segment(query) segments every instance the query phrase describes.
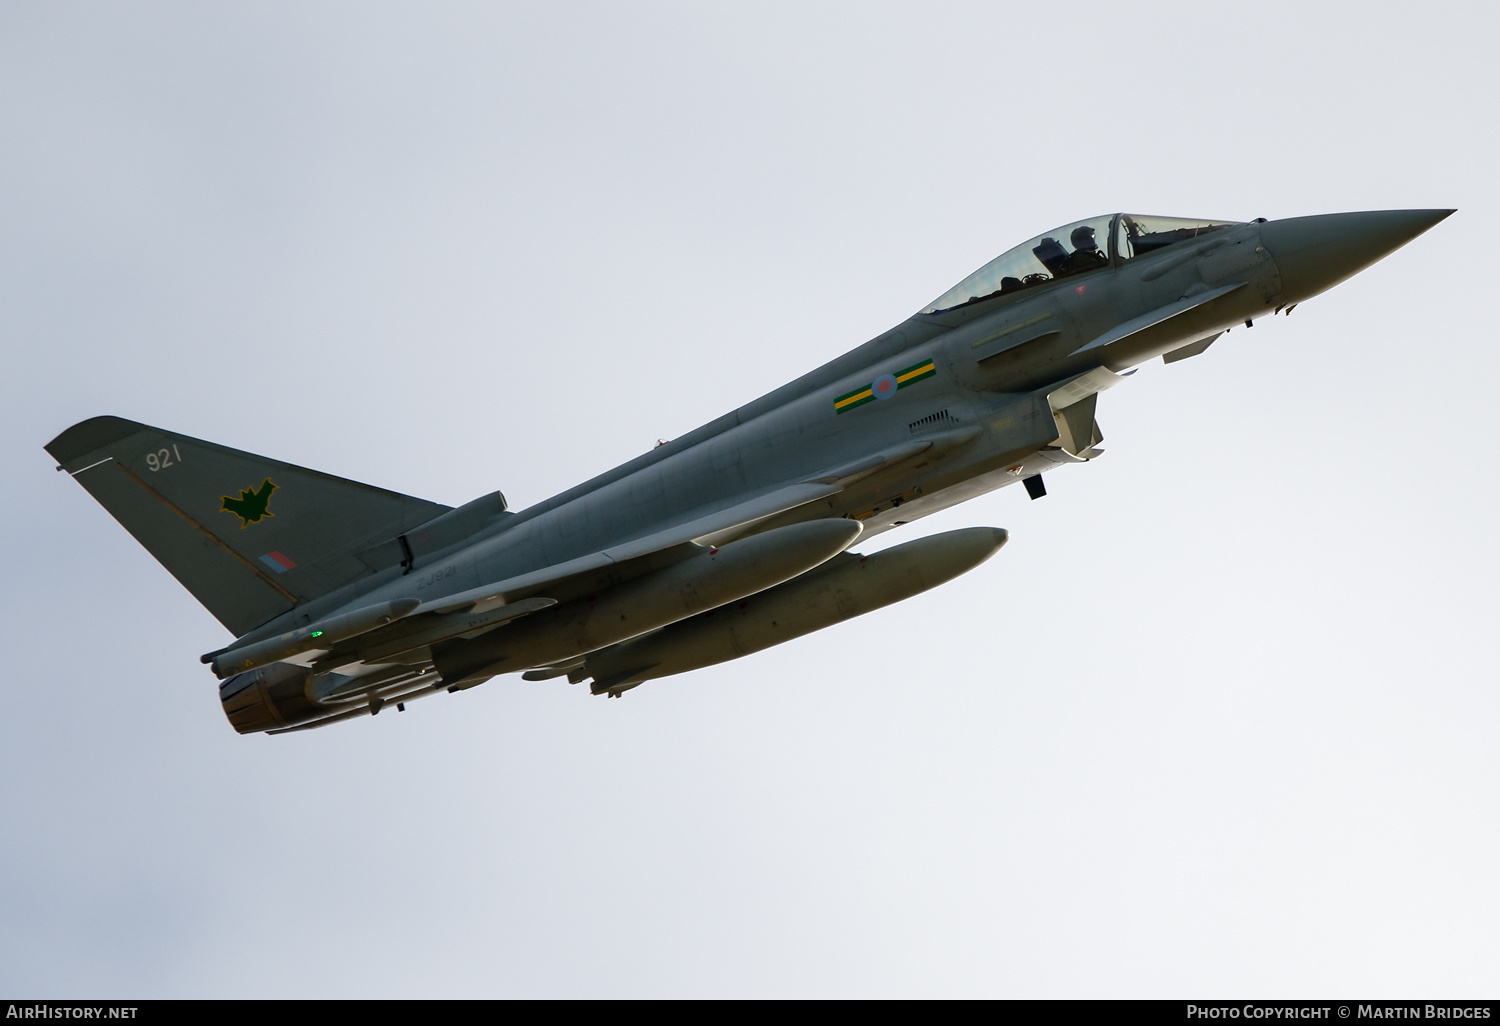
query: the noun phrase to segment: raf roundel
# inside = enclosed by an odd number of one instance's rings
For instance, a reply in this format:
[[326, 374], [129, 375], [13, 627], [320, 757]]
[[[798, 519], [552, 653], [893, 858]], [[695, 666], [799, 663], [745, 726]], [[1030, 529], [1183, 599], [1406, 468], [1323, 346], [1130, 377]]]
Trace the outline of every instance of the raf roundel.
[[891, 374], [886, 374], [876, 379], [871, 386], [871, 391], [875, 399], [882, 400], [892, 397], [898, 389], [897, 377]]

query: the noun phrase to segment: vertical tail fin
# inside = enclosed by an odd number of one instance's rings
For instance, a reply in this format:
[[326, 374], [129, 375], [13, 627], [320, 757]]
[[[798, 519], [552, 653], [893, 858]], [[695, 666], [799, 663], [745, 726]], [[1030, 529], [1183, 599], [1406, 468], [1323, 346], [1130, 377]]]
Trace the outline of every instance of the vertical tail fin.
[[449, 510], [448, 506], [355, 482], [116, 417], [101, 416], [73, 425], [44, 448], [219, 620], [237, 636], [304, 602], [372, 573], [381, 564], [359, 555]]

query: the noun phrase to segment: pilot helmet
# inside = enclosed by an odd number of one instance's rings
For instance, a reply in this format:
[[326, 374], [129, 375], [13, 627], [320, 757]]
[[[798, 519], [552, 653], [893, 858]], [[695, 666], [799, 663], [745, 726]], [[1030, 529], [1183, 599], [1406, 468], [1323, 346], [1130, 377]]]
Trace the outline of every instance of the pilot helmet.
[[1082, 225], [1073, 230], [1070, 237], [1074, 250], [1094, 250], [1098, 249], [1095, 237], [1095, 229], [1088, 225]]

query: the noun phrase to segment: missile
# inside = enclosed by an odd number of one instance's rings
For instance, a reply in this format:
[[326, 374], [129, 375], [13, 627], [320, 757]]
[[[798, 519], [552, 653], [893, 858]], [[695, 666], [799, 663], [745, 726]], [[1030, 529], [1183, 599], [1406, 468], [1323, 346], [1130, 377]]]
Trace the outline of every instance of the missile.
[[739, 602], [725, 605], [644, 636], [618, 644], [588, 656], [578, 677], [593, 676], [592, 693], [615, 696], [647, 680], [678, 674], [744, 656], [902, 600], [952, 580], [990, 558], [1007, 540], [1008, 532], [995, 528], [968, 528], [927, 537], [870, 555], [844, 553], [812, 572]]
[[737, 540], [589, 596], [566, 602], [469, 640], [455, 640], [432, 646], [434, 661], [444, 683], [452, 690], [462, 690], [467, 680], [561, 661], [600, 649], [772, 587], [799, 576], [844, 551], [859, 535], [862, 527], [856, 520], [830, 518], [789, 525]]
[[215, 674], [221, 679], [253, 668], [280, 661], [314, 649], [325, 650], [338, 642], [367, 632], [408, 615], [420, 605], [420, 599], [402, 598], [329, 617], [293, 631], [239, 647], [206, 654], [201, 660], [210, 664]]

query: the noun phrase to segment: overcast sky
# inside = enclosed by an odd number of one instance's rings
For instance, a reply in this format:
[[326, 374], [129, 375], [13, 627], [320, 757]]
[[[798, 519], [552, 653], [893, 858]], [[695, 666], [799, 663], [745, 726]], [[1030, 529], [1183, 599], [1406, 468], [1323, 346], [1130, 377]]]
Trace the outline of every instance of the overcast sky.
[[[0, 733], [0, 992], [20, 996], [1494, 996], [1500, 981], [1500, 759], [1495, 641], [1497, 118], [1493, 7], [1479, 3], [785, 4], [0, 4], [0, 400], [6, 678]], [[503, 679], [380, 717], [284, 737], [235, 735], [198, 654], [226, 643], [225, 631], [40, 448], [85, 417], [115, 414], [454, 505], [497, 487], [520, 509], [730, 410], [895, 324], [1001, 251], [1056, 225], [1115, 210], [1232, 219], [1398, 207], [1458, 207], [1458, 214], [1357, 278], [1186, 363], [1150, 366], [1099, 401], [1106, 456], [1051, 476], [1041, 502], [1011, 487], [875, 540], [877, 546], [971, 524], [1010, 528], [1012, 541], [989, 563], [940, 590], [750, 658], [600, 700], [564, 683]]]

